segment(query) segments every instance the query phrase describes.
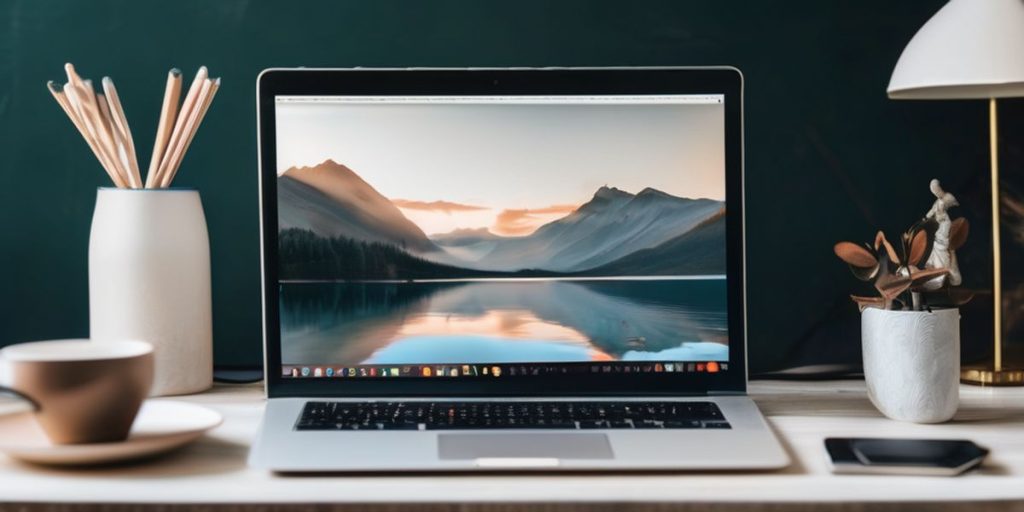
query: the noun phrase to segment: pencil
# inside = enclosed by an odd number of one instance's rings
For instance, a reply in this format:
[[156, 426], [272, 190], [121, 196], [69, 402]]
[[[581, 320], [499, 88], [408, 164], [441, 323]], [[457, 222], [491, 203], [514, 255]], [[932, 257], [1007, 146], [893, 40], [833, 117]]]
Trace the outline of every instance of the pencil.
[[133, 188], [142, 188], [142, 181], [134, 145], [134, 140], [115, 85], [110, 77], [103, 77], [102, 83], [111, 115], [112, 120], [116, 128], [120, 131], [121, 139], [126, 154], [125, 156], [128, 164], [129, 176], [129, 182]]
[[157, 186], [157, 172], [170, 138], [175, 121], [178, 113], [177, 109], [181, 91], [182, 79], [180, 70], [174, 68], [169, 71], [162, 106], [152, 153], [146, 179], [146, 188], [153, 188]]

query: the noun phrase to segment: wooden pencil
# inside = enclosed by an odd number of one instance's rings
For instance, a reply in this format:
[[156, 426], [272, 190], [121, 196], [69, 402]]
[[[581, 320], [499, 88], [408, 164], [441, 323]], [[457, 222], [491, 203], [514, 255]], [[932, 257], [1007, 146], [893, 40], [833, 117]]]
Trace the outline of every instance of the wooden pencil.
[[113, 154], [118, 163], [124, 178], [130, 188], [138, 188], [130, 170], [130, 166], [128, 162], [128, 153], [124, 136], [120, 129], [115, 124], [114, 116], [109, 107], [109, 103], [104, 94], [97, 94], [97, 104], [100, 116], [100, 121], [103, 126], [104, 131], [110, 136], [111, 144], [109, 149]]
[[133, 137], [114, 82], [108, 77], [103, 77], [102, 83], [112, 120], [115, 126], [120, 132], [120, 136], [128, 165], [129, 181], [133, 188], [142, 188], [142, 181], [134, 145]]
[[175, 68], [169, 71], [159, 120], [150, 162], [146, 178], [146, 188], [155, 188], [159, 182], [157, 172], [172, 133], [173, 126], [178, 114], [178, 103], [180, 96], [182, 84], [181, 71]]

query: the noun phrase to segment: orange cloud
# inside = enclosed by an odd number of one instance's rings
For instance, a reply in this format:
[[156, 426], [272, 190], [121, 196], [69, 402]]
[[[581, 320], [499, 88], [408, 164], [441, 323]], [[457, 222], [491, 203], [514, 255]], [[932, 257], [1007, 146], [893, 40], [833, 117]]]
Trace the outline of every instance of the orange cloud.
[[486, 210], [490, 208], [479, 206], [469, 205], [440, 200], [429, 202], [401, 199], [392, 199], [391, 201], [396, 207], [414, 210], [442, 212], [448, 214], [453, 212]]
[[544, 224], [575, 211], [579, 207], [576, 205], [555, 205], [547, 207], [534, 209], [507, 209], [500, 212], [497, 217], [491, 231], [499, 235], [512, 236], [523, 236], [528, 235]]

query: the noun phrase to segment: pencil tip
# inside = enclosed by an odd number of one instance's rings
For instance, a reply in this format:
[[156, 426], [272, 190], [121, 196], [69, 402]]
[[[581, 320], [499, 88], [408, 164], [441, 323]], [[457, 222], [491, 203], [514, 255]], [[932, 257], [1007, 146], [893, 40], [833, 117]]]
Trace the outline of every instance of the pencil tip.
[[181, 75], [182, 73], [180, 69], [176, 68], [173, 68], [168, 72], [172, 75], [176, 77]]
[[68, 62], [69, 63], [65, 63], [64, 67], [65, 71], [70, 72], [74, 72], [75, 69], [72, 63]]
[[104, 76], [102, 79], [102, 83], [105, 85], [112, 84], [112, 79], [108, 76]]

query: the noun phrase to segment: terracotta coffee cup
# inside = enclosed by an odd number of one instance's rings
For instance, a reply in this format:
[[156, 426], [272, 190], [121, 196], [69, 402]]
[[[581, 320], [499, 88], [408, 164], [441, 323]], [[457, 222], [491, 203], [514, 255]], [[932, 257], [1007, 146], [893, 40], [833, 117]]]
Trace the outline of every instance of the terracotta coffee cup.
[[36, 419], [50, 440], [56, 444], [76, 444], [114, 442], [126, 439], [139, 409], [148, 395], [153, 381], [154, 365], [152, 345], [141, 341], [112, 341], [100, 343], [83, 340], [59, 340], [17, 344], [0, 349], [0, 385], [34, 405]]

